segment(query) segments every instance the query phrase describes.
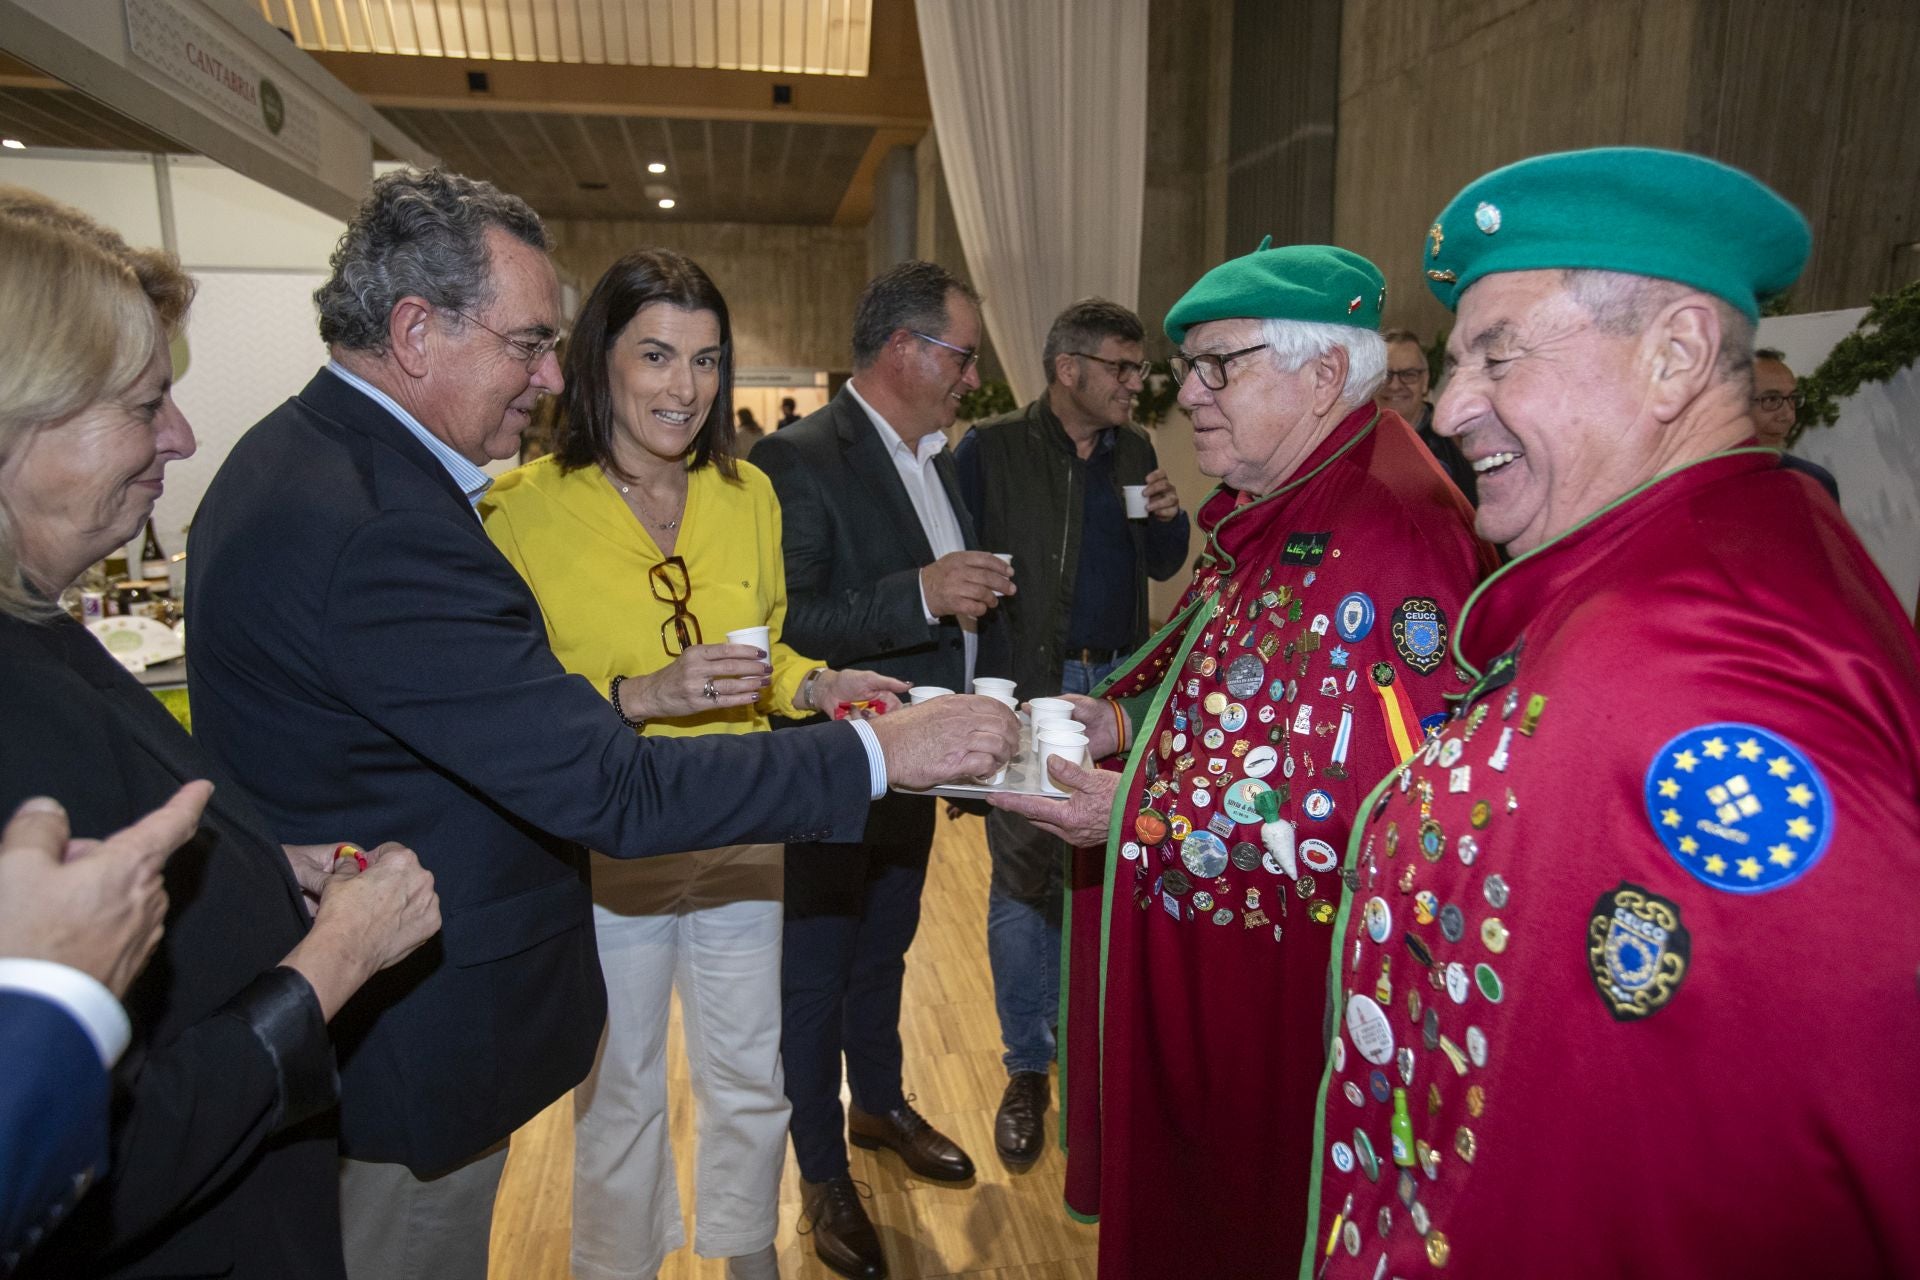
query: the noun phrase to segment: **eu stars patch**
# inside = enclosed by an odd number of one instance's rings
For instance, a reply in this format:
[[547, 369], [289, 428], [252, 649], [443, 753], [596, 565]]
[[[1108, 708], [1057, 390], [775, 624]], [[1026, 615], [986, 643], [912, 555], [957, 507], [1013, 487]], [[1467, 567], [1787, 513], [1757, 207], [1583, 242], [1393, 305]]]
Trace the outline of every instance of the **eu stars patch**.
[[1429, 674], [1440, 665], [1444, 657], [1448, 636], [1446, 620], [1436, 601], [1431, 598], [1409, 597], [1393, 613], [1392, 634], [1397, 653], [1407, 665], [1422, 675]]
[[1825, 852], [1833, 834], [1834, 808], [1830, 791], [1809, 757], [1789, 741], [1766, 729], [1744, 723], [1714, 723], [1686, 730], [1661, 747], [1649, 764], [1644, 786], [1651, 828], [1672, 856], [1691, 874], [1712, 888], [1735, 893], [1763, 893], [1782, 888], [1806, 874]]
[[1590, 918], [1588, 938], [1589, 972], [1609, 1013], [1620, 1022], [1638, 1021], [1663, 1008], [1682, 984], [1690, 963], [1690, 935], [1681, 922], [1679, 906], [1639, 886], [1623, 881], [1615, 889], [1601, 895]]

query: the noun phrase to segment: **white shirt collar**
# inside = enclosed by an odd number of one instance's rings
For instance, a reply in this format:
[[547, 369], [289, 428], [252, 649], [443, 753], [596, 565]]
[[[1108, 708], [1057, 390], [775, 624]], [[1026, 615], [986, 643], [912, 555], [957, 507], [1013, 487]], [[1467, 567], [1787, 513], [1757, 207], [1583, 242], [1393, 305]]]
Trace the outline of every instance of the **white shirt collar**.
[[921, 438], [915, 446], [909, 447], [900, 435], [891, 425], [860, 393], [851, 379], [845, 387], [871, 420], [890, 454], [902, 454], [922, 466], [944, 448], [947, 444], [944, 432], [931, 432]]
[[454, 480], [470, 504], [476, 507], [493, 484], [492, 478], [483, 470], [459, 454], [451, 447], [430, 432], [396, 401], [377, 387], [348, 370], [336, 361], [329, 360], [328, 371], [381, 405], [430, 451]]

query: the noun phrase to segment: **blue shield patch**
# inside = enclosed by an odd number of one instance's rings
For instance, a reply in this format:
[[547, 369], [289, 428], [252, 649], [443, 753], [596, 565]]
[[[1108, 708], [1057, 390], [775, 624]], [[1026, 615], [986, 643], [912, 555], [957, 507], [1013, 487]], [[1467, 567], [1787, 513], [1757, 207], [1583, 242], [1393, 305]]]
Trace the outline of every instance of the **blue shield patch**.
[[1335, 614], [1335, 625], [1340, 638], [1348, 642], [1357, 642], [1371, 632], [1376, 616], [1374, 604], [1366, 593], [1354, 592], [1346, 596], [1339, 602]]
[[1652, 830], [1676, 861], [1698, 880], [1717, 890], [1745, 894], [1770, 892], [1786, 886], [1810, 871], [1827, 849], [1833, 835], [1834, 809], [1831, 791], [1809, 757], [1794, 744], [1767, 729], [1745, 723], [1725, 722], [1697, 726], [1676, 736], [1654, 753], [1645, 778], [1645, 798]]
[[1611, 1015], [1620, 1022], [1642, 1019], [1665, 1005], [1683, 982], [1690, 962], [1690, 936], [1681, 921], [1679, 906], [1639, 886], [1624, 881], [1600, 897], [1590, 918], [1588, 938], [1589, 971], [1598, 992]]

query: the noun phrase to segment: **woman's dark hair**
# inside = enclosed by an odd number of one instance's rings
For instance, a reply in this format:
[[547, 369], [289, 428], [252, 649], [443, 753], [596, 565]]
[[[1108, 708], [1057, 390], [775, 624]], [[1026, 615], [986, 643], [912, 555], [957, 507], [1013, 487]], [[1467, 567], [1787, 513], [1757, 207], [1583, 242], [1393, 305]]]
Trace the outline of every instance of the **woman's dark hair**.
[[703, 269], [684, 255], [665, 249], [643, 249], [625, 255], [604, 273], [581, 309], [568, 342], [554, 453], [565, 473], [595, 464], [619, 476], [612, 445], [615, 426], [610, 393], [610, 355], [615, 342], [642, 307], [663, 302], [691, 311], [710, 311], [717, 317], [720, 340], [719, 378], [715, 399], [687, 454], [690, 471], [712, 462], [726, 479], [736, 479], [732, 401], [733, 373], [730, 318], [725, 299]]

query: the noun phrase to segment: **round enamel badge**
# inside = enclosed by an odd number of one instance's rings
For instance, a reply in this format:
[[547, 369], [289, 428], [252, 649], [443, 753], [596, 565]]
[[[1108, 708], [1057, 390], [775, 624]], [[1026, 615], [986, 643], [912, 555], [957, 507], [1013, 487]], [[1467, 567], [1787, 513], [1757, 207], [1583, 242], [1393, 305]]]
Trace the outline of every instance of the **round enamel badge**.
[[1804, 876], [1825, 853], [1834, 831], [1834, 808], [1831, 793], [1809, 756], [1785, 738], [1755, 725], [1728, 722], [1697, 726], [1674, 737], [1655, 753], [1646, 773], [1645, 796], [1652, 831], [1680, 865], [1708, 886], [1729, 892], [1751, 894], [1777, 890]]

